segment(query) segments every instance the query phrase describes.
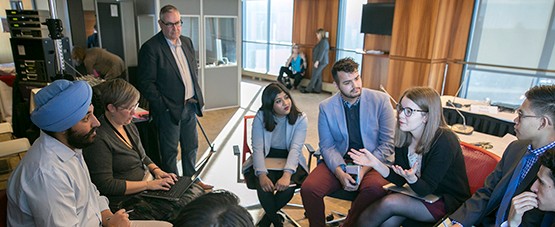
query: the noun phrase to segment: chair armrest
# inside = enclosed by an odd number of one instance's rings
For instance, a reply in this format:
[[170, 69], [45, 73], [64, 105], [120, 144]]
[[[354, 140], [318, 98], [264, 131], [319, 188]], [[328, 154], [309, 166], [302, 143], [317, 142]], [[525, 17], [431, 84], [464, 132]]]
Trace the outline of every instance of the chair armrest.
[[313, 145], [306, 143], [305, 146], [308, 151], [310, 154], [311, 155], [315, 155], [313, 154], [317, 151], [311, 146]]
[[239, 145], [234, 145], [233, 148], [233, 152], [235, 156], [239, 156], [240, 154], [240, 150]]

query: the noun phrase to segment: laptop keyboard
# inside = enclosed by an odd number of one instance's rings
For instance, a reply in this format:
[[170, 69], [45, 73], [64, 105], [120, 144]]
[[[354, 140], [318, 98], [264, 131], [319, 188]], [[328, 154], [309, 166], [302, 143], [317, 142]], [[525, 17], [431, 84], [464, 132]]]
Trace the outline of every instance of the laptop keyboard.
[[148, 195], [153, 196], [171, 198], [180, 198], [190, 185], [191, 181], [189, 177], [179, 177], [177, 182], [171, 187], [169, 191], [158, 190], [156, 191], [147, 191]]

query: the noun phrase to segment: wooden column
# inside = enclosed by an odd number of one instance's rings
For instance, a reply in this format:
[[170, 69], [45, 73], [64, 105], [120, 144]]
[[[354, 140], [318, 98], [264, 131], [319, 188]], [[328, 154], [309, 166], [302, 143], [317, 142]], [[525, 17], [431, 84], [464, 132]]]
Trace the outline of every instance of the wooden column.
[[[396, 99], [408, 88], [416, 86], [429, 86], [441, 92], [446, 62], [450, 60], [460, 60], [464, 59], [474, 0], [396, 0], [395, 11], [387, 78], [381, 78], [380, 82], [385, 82], [384, 86]], [[447, 75], [446, 86], [448, 93], [456, 91], [460, 82], [462, 66], [450, 65], [449, 74]], [[369, 85], [374, 88], [376, 81]]]
[[316, 1], [312, 0], [295, 0], [294, 5], [293, 32], [293, 42], [299, 44], [302, 51], [306, 54], [308, 63], [308, 69], [305, 78], [311, 78], [313, 64], [312, 53], [313, 47], [317, 44], [316, 31], [317, 29], [322, 28], [329, 32], [329, 38], [330, 47], [329, 58], [330, 62], [323, 72], [323, 81], [331, 83], [332, 82], [331, 70], [331, 66], [335, 60], [335, 53], [334, 49], [336, 44], [337, 37], [338, 17], [339, 0], [320, 0]]

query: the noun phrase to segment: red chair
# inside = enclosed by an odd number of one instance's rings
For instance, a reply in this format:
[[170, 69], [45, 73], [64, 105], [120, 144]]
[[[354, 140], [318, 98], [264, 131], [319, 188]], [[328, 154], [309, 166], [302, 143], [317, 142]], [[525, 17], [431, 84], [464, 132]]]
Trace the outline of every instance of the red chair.
[[465, 165], [471, 192], [471, 194], [475, 194], [476, 190], [482, 187], [486, 178], [495, 168], [500, 159], [498, 156], [480, 147], [475, 146], [464, 142], [460, 142], [463, 154], [465, 161]]

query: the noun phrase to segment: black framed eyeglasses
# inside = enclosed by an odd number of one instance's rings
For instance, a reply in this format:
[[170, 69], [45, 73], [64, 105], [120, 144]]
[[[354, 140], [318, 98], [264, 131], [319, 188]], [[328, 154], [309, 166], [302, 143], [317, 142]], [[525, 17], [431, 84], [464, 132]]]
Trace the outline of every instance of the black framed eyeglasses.
[[162, 24], [163, 24], [168, 27], [174, 27], [172, 26], [178, 27], [182, 26], [183, 22], [181, 19], [180, 21], [173, 23], [169, 22], [165, 22], [162, 20], [160, 20]]
[[134, 111], [139, 107], [139, 103], [136, 103], [136, 104], [130, 107], [119, 107], [122, 109], [130, 111], [128, 112]]
[[414, 109], [407, 107], [403, 107], [401, 104], [397, 104], [396, 106], [397, 112], [399, 115], [402, 111], [404, 113], [406, 117], [410, 117], [414, 112], [422, 112], [427, 113], [428, 111]]
[[523, 110], [518, 110], [517, 113], [517, 117], [520, 122], [523, 118], [539, 118], [543, 116], [535, 115], [526, 115], [521, 111]]

